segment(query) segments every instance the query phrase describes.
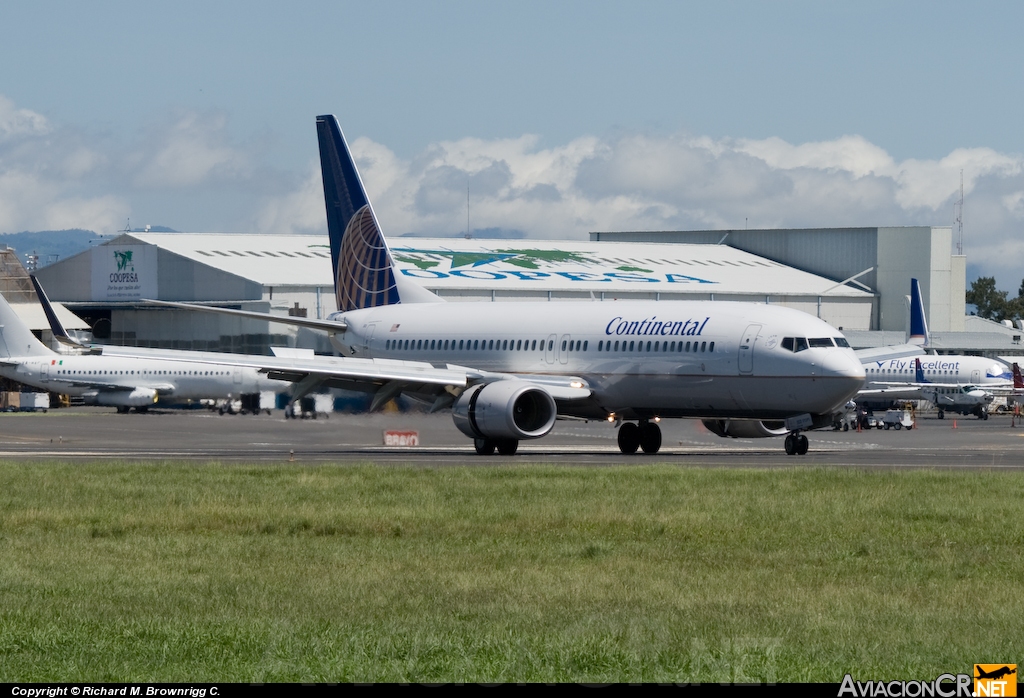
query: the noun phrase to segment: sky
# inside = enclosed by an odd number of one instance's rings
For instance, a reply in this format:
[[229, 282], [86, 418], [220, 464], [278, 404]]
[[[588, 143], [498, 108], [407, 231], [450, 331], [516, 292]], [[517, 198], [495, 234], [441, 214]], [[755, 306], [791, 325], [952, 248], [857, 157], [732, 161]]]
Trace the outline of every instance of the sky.
[[452, 236], [471, 230], [497, 229], [527, 238], [586, 239], [590, 231], [914, 225], [952, 225], [963, 171], [963, 249], [968, 259], [968, 281], [989, 274], [1014, 296], [1024, 276], [1024, 128], [1024, 4], [1017, 2], [602, 2], [398, 2], [60, 2], [5, 1], [0, 14], [0, 233], [85, 227], [103, 235], [151, 224], [190, 232], [326, 233], [314, 116], [337, 114], [385, 233]]

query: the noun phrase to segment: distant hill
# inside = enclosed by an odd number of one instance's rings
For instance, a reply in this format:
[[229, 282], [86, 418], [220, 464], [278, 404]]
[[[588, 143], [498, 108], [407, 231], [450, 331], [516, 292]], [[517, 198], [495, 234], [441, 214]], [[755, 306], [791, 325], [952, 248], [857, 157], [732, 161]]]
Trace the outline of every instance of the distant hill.
[[[474, 229], [469, 237], [475, 239], [524, 239], [526, 236], [523, 231], [516, 229], [506, 229], [495, 227], [490, 228]], [[465, 233], [456, 233], [448, 235], [411, 233], [406, 233], [398, 237], [421, 237], [442, 238], [446, 237], [457, 238], [466, 238]]]
[[[106, 236], [102, 236], [90, 230], [78, 229], [67, 229], [69, 230], [25, 232], [0, 234], [0, 244], [14, 249], [22, 263], [26, 263], [26, 256], [33, 253], [39, 256], [39, 268], [82, 252], [96, 244], [126, 231], [122, 231]], [[163, 226], [150, 226], [150, 232], [179, 232], [173, 229]], [[129, 232], [144, 232], [144, 229], [133, 229]]]

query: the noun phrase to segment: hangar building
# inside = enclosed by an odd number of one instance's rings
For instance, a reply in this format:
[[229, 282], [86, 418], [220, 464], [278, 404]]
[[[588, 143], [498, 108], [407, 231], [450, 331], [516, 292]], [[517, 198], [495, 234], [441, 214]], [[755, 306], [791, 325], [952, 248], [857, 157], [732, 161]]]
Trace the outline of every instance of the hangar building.
[[846, 281], [874, 295], [878, 300], [871, 326], [850, 329], [904, 332], [907, 324], [906, 297], [909, 293], [910, 277], [919, 279], [930, 330], [934, 332], [965, 332], [966, 256], [952, 254], [952, 229], [948, 227], [909, 226], [891, 227], [671, 231], [592, 232], [590, 237], [593, 242], [614, 241], [701, 244], [724, 244], [797, 269], [839, 281]]
[[[143, 299], [207, 302], [223, 306], [323, 318], [335, 308], [330, 254], [326, 239], [319, 236], [282, 236], [235, 234], [127, 233], [36, 272], [51, 299], [60, 301], [91, 323], [97, 340], [133, 346], [268, 353], [270, 346], [301, 346], [329, 353], [330, 345], [321, 333], [294, 330], [279, 324], [144, 306]], [[663, 299], [736, 300], [779, 304], [800, 309], [845, 329], [871, 330], [879, 311], [877, 294], [728, 245], [620, 242], [403, 238], [390, 240], [398, 271], [449, 301], [466, 301]]]

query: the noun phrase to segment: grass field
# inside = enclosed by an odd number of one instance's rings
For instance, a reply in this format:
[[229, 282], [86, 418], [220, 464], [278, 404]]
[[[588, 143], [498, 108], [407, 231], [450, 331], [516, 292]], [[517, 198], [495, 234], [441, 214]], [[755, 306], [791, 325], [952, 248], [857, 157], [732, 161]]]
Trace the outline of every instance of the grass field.
[[536, 466], [441, 468], [139, 464], [0, 464], [0, 681], [589, 681], [839, 681], [847, 671], [859, 678], [931, 679], [943, 672], [968, 672], [974, 662], [1020, 662], [1024, 595], [1024, 474], [999, 472], [871, 471], [828, 469], [745, 470], [650, 466], [583, 468]]

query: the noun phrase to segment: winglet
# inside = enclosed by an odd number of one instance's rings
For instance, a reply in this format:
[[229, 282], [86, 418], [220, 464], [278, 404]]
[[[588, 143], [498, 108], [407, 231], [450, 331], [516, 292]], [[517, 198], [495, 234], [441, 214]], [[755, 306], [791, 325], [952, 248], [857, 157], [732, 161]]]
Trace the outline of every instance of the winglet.
[[924, 346], [928, 346], [930, 341], [919, 282], [916, 278], [911, 278], [910, 325], [910, 336], [907, 343]]
[[55, 339], [64, 344], [77, 347], [83, 347], [85, 346], [70, 336], [65, 329], [54, 311], [52, 306], [45, 292], [34, 274], [30, 274], [30, 278], [34, 286], [37, 295], [49, 324], [52, 333]]

